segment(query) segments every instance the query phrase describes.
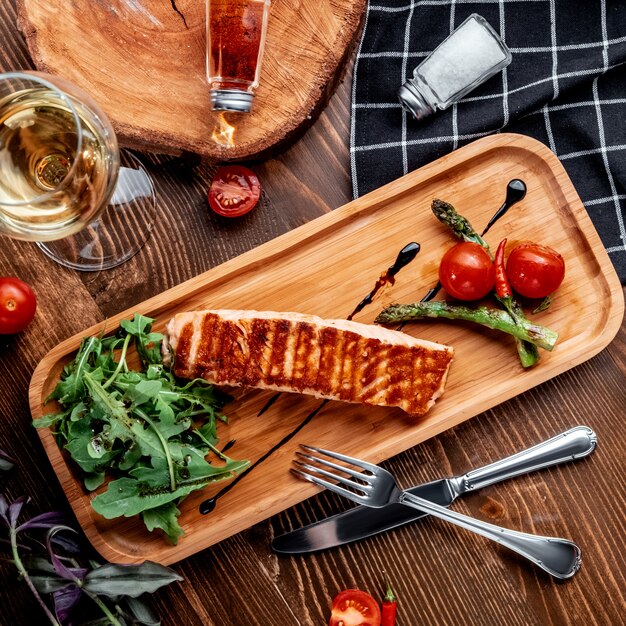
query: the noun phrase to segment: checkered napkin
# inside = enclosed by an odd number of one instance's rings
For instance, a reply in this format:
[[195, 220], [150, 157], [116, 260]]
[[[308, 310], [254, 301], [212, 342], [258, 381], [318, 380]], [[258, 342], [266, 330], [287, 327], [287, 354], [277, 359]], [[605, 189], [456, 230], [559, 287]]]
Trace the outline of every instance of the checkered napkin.
[[[354, 197], [364, 194], [475, 139], [501, 130], [529, 135], [545, 143], [562, 161], [591, 217], [622, 280], [626, 284], [626, 0], [370, 0], [366, 23], [356, 62], [352, 96], [351, 162]], [[467, 95], [460, 103], [419, 123], [401, 109], [395, 93], [422, 60], [473, 12], [481, 15], [498, 31], [512, 52], [513, 60], [509, 67]]]

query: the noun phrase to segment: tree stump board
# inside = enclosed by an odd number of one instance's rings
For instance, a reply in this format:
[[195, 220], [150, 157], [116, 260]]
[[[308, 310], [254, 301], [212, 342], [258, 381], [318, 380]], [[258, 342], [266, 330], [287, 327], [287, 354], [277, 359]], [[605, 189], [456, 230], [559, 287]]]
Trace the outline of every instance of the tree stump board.
[[241, 160], [265, 156], [299, 137], [324, 107], [338, 82], [359, 34], [366, 0], [274, 0], [270, 14], [263, 66], [252, 112], [248, 114], [211, 112], [206, 74], [206, 7], [202, 0], [17, 0], [20, 26], [36, 66], [39, 70], [63, 76], [92, 95], [110, 117], [122, 145], [148, 151], [177, 154], [191, 152], [216, 160]]

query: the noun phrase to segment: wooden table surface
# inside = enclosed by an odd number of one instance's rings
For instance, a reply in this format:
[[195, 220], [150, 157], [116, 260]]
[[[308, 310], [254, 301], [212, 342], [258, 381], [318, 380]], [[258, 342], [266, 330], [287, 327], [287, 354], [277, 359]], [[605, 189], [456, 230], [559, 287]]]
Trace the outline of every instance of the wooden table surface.
[[[583, 568], [572, 580], [562, 583], [483, 539], [437, 520], [426, 520], [368, 540], [313, 555], [280, 557], [270, 551], [271, 537], [347, 508], [338, 498], [323, 493], [174, 566], [184, 580], [156, 593], [149, 600], [164, 625], [269, 626], [318, 626], [328, 622], [330, 601], [339, 590], [357, 587], [378, 596], [382, 591], [382, 570], [393, 580], [400, 603], [398, 625], [542, 625], [624, 623], [626, 576], [624, 554], [626, 491], [623, 486], [625, 437], [623, 425], [626, 405], [626, 328], [624, 324], [614, 341], [601, 354], [564, 374], [384, 463], [406, 485], [466, 471], [525, 448], [580, 423], [595, 429], [600, 443], [592, 457], [487, 488], [458, 501], [455, 510], [524, 531], [572, 537], [583, 549]], [[33, 325], [17, 336], [0, 336], [0, 447], [18, 460], [18, 467], [0, 479], [1, 491], [11, 499], [25, 493], [31, 497], [30, 513], [56, 509], [72, 515], [30, 421], [27, 390], [33, 370], [49, 349], [70, 335], [350, 201], [349, 151], [350, 83], [348, 75], [317, 122], [296, 145], [275, 158], [253, 166], [265, 189], [262, 205], [246, 218], [230, 222], [217, 220], [207, 209], [206, 194], [213, 170], [208, 164], [187, 159], [145, 155], [158, 192], [159, 220], [148, 245], [124, 266], [102, 273], [83, 274], [61, 268], [42, 255], [35, 245], [3, 238], [0, 247], [0, 275], [17, 275], [35, 287], [40, 305]], [[11, 564], [0, 563], [0, 625], [16, 626], [46, 623]], [[16, 26], [14, 0], [0, 0], [0, 71], [32, 68], [30, 57]]]

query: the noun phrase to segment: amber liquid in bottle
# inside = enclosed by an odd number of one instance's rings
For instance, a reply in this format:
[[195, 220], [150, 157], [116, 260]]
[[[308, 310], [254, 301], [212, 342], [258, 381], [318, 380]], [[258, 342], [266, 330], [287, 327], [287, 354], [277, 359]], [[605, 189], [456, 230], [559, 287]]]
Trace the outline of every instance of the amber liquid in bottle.
[[211, 101], [215, 110], [232, 110], [246, 112], [251, 108], [254, 90], [258, 85], [266, 32], [269, 4], [269, 0], [207, 0], [207, 76], [211, 91]]

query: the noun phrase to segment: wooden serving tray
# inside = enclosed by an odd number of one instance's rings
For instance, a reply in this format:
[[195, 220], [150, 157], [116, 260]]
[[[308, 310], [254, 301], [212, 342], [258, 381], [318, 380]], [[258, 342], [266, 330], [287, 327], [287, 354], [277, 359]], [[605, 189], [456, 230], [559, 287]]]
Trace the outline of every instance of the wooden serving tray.
[[[561, 334], [554, 352], [543, 352], [540, 364], [527, 372], [520, 367], [512, 338], [466, 324], [441, 321], [407, 324], [406, 333], [454, 346], [455, 356], [444, 395], [422, 420], [411, 419], [402, 411], [333, 402], [326, 405], [299, 434], [221, 498], [213, 512], [203, 517], [197, 510], [201, 501], [217, 492], [224, 483], [194, 493], [183, 502], [181, 522], [186, 534], [176, 546], [170, 546], [161, 535], [146, 533], [140, 520], [105, 520], [95, 513], [69, 458], [60, 452], [49, 429], [38, 431], [55, 471], [86, 535], [105, 558], [118, 562], [137, 562], [148, 559], [170, 565], [315, 494], [318, 489], [293, 477], [288, 471], [298, 443], [315, 444], [379, 463], [592, 357], [610, 342], [620, 327], [624, 308], [622, 287], [594, 228], [560, 161], [541, 143], [523, 136], [502, 134], [480, 140], [363, 197], [124, 312], [61, 343], [46, 356], [35, 371], [30, 388], [31, 409], [35, 419], [53, 408], [41, 404], [58, 380], [63, 365], [73, 356], [83, 336], [112, 330], [117, 322], [137, 311], [156, 318], [155, 330], [162, 331], [167, 320], [178, 311], [206, 308], [233, 308], [305, 312], [328, 318], [346, 318], [400, 251], [411, 239], [422, 243], [420, 255], [397, 275], [396, 284], [385, 291], [355, 319], [370, 323], [384, 304], [417, 301], [436, 281], [438, 264], [444, 250], [453, 244], [452, 235], [432, 216], [429, 206], [435, 196], [449, 201], [480, 230], [502, 201], [508, 180], [521, 177], [528, 185], [528, 196], [495, 225], [486, 238], [493, 247], [505, 236], [512, 243], [528, 239], [559, 249], [566, 261], [566, 277], [549, 310], [533, 317]], [[254, 461], [296, 427], [321, 401], [293, 394], [283, 394], [261, 418], [257, 415], [273, 393], [248, 390], [226, 408], [231, 423], [217, 427], [222, 442], [237, 440], [229, 455]]]
[[[67, 78], [91, 94], [111, 119], [122, 145], [151, 151], [178, 154], [187, 150], [217, 160], [239, 160], [261, 155], [296, 138], [310, 126], [328, 101], [346, 66], [345, 62], [356, 43], [365, 9], [366, 0], [274, 0], [269, 19], [264, 62], [252, 112], [248, 114], [223, 114], [211, 111], [205, 65], [205, 0], [17, 0], [19, 24], [37, 68]], [[228, 126], [235, 127], [232, 145], [226, 141]]]

